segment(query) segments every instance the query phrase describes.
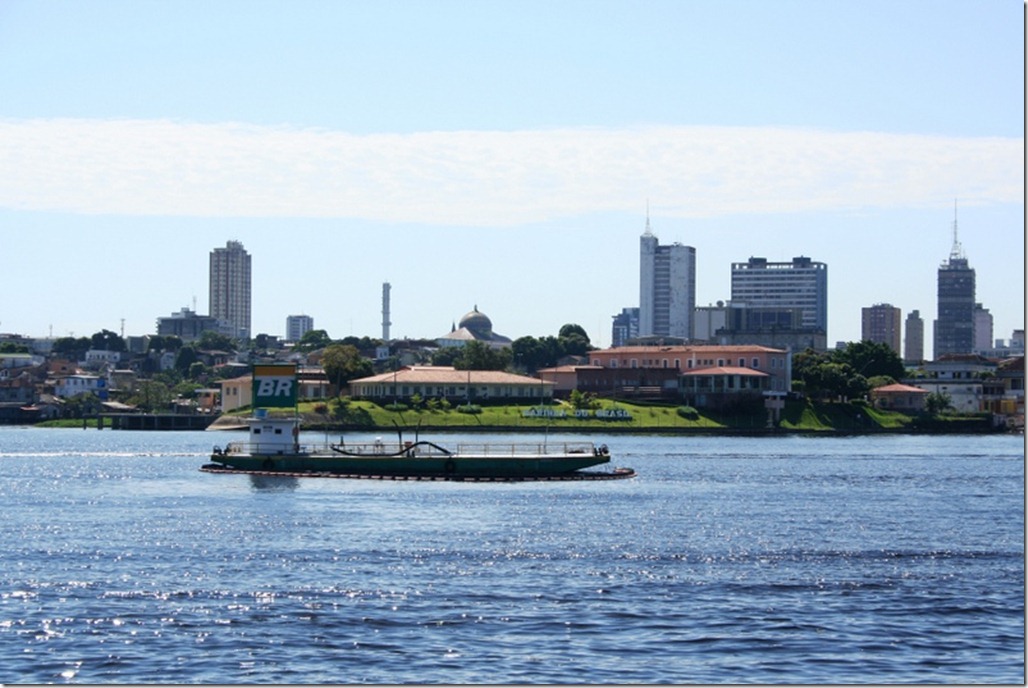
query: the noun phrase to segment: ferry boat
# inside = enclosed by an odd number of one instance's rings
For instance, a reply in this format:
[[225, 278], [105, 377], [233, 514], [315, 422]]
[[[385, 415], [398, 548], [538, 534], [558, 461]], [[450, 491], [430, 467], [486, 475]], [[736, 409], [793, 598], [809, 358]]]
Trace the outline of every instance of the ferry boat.
[[247, 440], [230, 442], [224, 447], [214, 447], [209, 463], [200, 469], [212, 473], [252, 473], [266, 475], [406, 479], [485, 480], [563, 479], [594, 479], [630, 477], [635, 474], [629, 469], [617, 469], [611, 472], [582, 472], [583, 469], [610, 463], [610, 453], [606, 446], [587, 442], [560, 442], [462, 443], [451, 449], [429, 441], [402, 441], [402, 433], [396, 441], [385, 442], [380, 437], [370, 442], [307, 444], [299, 442], [298, 418], [255, 417], [246, 420], [249, 427]]
[[610, 453], [605, 445], [597, 446], [590, 442], [559, 442], [458, 444], [453, 450], [429, 441], [404, 441], [400, 432], [396, 442], [387, 443], [378, 438], [371, 442], [308, 444], [300, 443], [300, 419], [297, 413], [280, 416], [268, 416], [268, 408], [295, 406], [296, 394], [295, 366], [259, 365], [254, 367], [253, 394], [255, 413], [244, 421], [248, 429], [248, 439], [213, 448], [209, 463], [201, 467], [202, 471], [214, 473], [247, 473], [265, 475], [403, 479], [482, 480], [568, 479], [601, 479], [630, 477], [635, 474], [630, 468], [603, 472], [586, 472], [581, 469], [610, 463]]

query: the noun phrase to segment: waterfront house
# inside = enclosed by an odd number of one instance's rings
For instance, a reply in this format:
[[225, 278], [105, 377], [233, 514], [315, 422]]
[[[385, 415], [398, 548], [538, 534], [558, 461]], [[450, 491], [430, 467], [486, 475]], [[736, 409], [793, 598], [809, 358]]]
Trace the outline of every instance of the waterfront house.
[[897, 383], [883, 386], [872, 389], [870, 393], [872, 404], [877, 408], [893, 410], [904, 413], [919, 413], [924, 411], [926, 402], [929, 392], [919, 387]]

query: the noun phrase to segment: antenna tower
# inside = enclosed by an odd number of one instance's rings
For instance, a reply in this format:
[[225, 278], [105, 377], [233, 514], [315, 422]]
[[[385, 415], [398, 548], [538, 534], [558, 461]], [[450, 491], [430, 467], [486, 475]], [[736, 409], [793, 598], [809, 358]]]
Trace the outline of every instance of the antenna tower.
[[382, 335], [383, 341], [390, 342], [390, 328], [391, 324], [390, 317], [390, 294], [391, 286], [389, 282], [384, 282], [382, 288]]
[[955, 198], [954, 203], [953, 237], [953, 243], [950, 256], [950, 260], [960, 259], [964, 258], [962, 247], [958, 239], [957, 203]]

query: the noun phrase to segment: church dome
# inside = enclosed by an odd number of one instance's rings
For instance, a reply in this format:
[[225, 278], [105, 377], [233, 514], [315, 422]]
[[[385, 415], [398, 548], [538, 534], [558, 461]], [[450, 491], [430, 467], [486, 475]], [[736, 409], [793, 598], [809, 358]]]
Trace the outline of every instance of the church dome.
[[479, 311], [476, 304], [473, 310], [462, 317], [458, 325], [459, 328], [465, 328], [471, 332], [479, 339], [490, 339], [492, 336], [492, 323], [489, 317]]

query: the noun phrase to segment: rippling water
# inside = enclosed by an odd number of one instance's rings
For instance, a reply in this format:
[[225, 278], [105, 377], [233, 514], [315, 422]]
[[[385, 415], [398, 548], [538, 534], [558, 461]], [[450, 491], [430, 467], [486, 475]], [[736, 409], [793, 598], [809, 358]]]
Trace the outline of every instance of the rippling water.
[[615, 464], [636, 468], [636, 479], [598, 482], [479, 484], [266, 478], [199, 473], [211, 444], [229, 439], [223, 434], [0, 428], [0, 543], [0, 682], [352, 683], [1024, 682], [1024, 442], [1020, 437], [721, 438], [595, 437], [611, 447]]

